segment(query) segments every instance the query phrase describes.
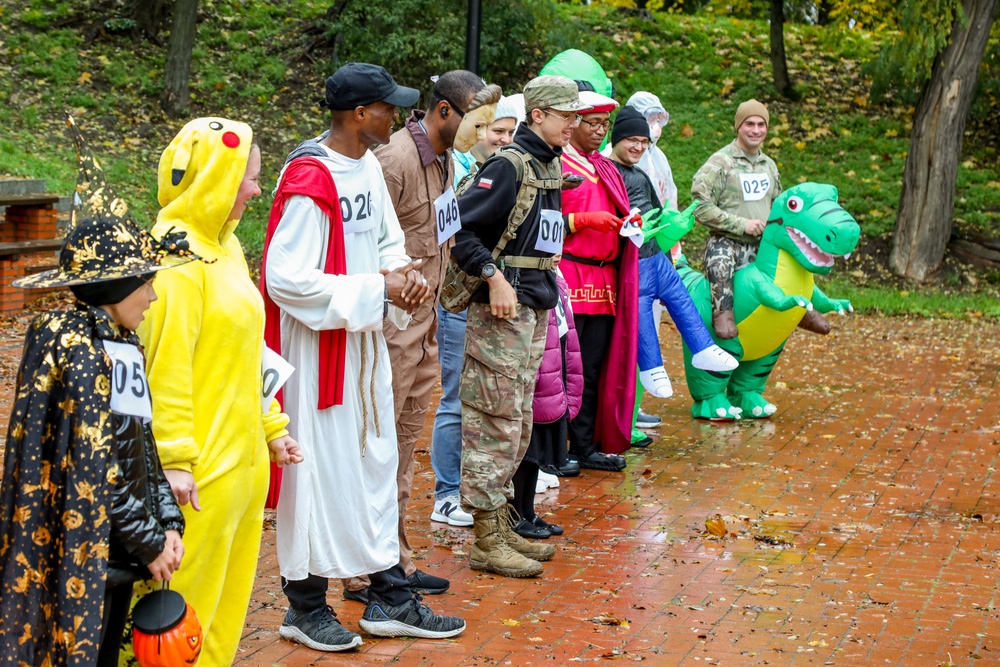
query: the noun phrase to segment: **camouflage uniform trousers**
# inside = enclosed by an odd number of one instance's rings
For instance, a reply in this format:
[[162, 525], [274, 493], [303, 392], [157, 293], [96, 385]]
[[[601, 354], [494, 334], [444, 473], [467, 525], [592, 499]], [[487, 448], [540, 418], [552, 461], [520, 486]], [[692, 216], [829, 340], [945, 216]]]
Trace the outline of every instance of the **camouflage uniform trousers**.
[[704, 269], [710, 284], [711, 297], [713, 313], [734, 310], [733, 276], [736, 271], [754, 262], [759, 242], [756, 238], [751, 244], [722, 235], [713, 234], [708, 237], [705, 250]]
[[532, 427], [532, 405], [537, 374], [544, 348], [548, 322], [548, 311], [519, 306], [517, 319], [505, 320], [491, 316], [489, 304], [471, 303], [468, 310], [465, 355], [460, 381], [459, 396], [462, 403], [462, 437], [461, 506], [473, 514], [499, 509], [514, 496], [511, 480], [528, 448]]

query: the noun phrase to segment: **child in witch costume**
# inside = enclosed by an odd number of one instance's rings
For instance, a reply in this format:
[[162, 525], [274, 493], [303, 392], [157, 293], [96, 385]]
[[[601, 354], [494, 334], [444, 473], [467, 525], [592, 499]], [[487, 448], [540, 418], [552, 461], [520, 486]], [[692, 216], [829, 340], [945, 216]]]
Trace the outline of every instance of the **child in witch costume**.
[[177, 234], [160, 245], [125, 216], [128, 207], [113, 195], [70, 120], [80, 157], [79, 207], [60, 253], [59, 268], [14, 282], [17, 287], [69, 287], [77, 299], [72, 311], [43, 313], [33, 320], [27, 332], [7, 438], [0, 513], [0, 665], [116, 665], [134, 582], [144, 579], [169, 580], [183, 558], [184, 519], [159, 464], [151, 429], [151, 405], [144, 373], [144, 355], [134, 331], [156, 294], [152, 285], [156, 272], [195, 258], [174, 254], [187, 246]]

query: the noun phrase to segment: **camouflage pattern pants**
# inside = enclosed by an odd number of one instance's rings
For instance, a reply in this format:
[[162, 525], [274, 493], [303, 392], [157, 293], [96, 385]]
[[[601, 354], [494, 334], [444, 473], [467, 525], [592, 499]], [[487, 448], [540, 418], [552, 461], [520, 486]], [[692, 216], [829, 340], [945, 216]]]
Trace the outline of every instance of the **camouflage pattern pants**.
[[532, 426], [532, 405], [537, 374], [544, 348], [548, 322], [548, 311], [519, 306], [517, 319], [503, 320], [492, 316], [488, 304], [472, 303], [468, 310], [464, 361], [460, 380], [459, 397], [462, 403], [462, 437], [461, 506], [472, 513], [496, 510], [514, 497], [512, 478], [528, 448]]
[[712, 306], [713, 312], [732, 311], [734, 306], [733, 279], [734, 272], [746, 266], [755, 260], [758, 242], [747, 243], [720, 235], [710, 235], [706, 243], [704, 265], [705, 274], [710, 284]]

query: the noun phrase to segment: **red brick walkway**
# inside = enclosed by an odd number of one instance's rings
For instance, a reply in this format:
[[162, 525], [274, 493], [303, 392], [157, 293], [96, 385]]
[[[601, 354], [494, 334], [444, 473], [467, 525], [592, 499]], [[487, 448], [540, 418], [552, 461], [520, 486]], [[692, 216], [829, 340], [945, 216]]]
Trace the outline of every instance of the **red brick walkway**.
[[[559, 550], [538, 580], [513, 580], [471, 572], [466, 565], [471, 532], [429, 523], [433, 477], [426, 451], [420, 452], [409, 525], [421, 569], [452, 579], [451, 592], [427, 599], [436, 611], [464, 616], [469, 629], [453, 641], [367, 639], [355, 654], [326, 655], [280, 641], [276, 632], [286, 604], [280, 592], [272, 529], [265, 533], [258, 580], [237, 665], [358, 665], [485, 666], [566, 665], [606, 660], [641, 661], [650, 665], [1000, 665], [998, 490], [1000, 332], [994, 324], [856, 317], [834, 322], [838, 329], [827, 339], [795, 332], [771, 382], [770, 397], [780, 409], [772, 420], [719, 426], [692, 421], [685, 398], [646, 402], [646, 408], [664, 417], [658, 440], [648, 451], [631, 454], [625, 474], [587, 472], [538, 498], [539, 508], [567, 531], [553, 541]], [[355, 629], [363, 606], [340, 599], [340, 586], [333, 583], [329, 599], [346, 625]], [[706, 533], [706, 520], [719, 514], [736, 537], [719, 538]], [[685, 393], [677, 352], [667, 352], [675, 388]]]
[[[241, 665], [562, 666], [606, 660], [641, 661], [650, 665], [922, 665], [1000, 665], [998, 486], [996, 471], [1000, 449], [1000, 331], [995, 324], [854, 317], [835, 320], [836, 332], [826, 338], [795, 332], [772, 379], [769, 396], [780, 410], [770, 421], [715, 425], [692, 421], [685, 397], [644, 403], [665, 420], [651, 449], [631, 454], [625, 474], [587, 472], [537, 499], [540, 512], [566, 527], [566, 535], [552, 540], [559, 551], [538, 580], [512, 580], [472, 572], [466, 565], [471, 532], [429, 523], [433, 477], [426, 451], [420, 451], [409, 525], [421, 569], [452, 579], [451, 592], [426, 599], [437, 611], [465, 617], [468, 630], [453, 641], [367, 639], [356, 653], [327, 655], [281, 641], [276, 634], [286, 603], [280, 593], [272, 527], [265, 531], [258, 579], [237, 664]], [[347, 626], [356, 630], [362, 605], [341, 600], [339, 584], [332, 584], [329, 600]], [[668, 367], [679, 395], [685, 393], [674, 331], [666, 328]], [[706, 532], [706, 521], [718, 515], [730, 536], [721, 539]], [[0, 368], [8, 393], [12, 376], [5, 366]]]

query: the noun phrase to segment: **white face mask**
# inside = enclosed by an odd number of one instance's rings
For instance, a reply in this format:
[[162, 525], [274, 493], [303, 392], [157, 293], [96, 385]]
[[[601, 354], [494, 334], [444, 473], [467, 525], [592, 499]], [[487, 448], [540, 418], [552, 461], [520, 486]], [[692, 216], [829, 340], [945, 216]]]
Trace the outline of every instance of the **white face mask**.
[[662, 134], [662, 128], [661, 124], [657, 121], [649, 121], [650, 133], [650, 140], [652, 145], [656, 144], [660, 138]]

